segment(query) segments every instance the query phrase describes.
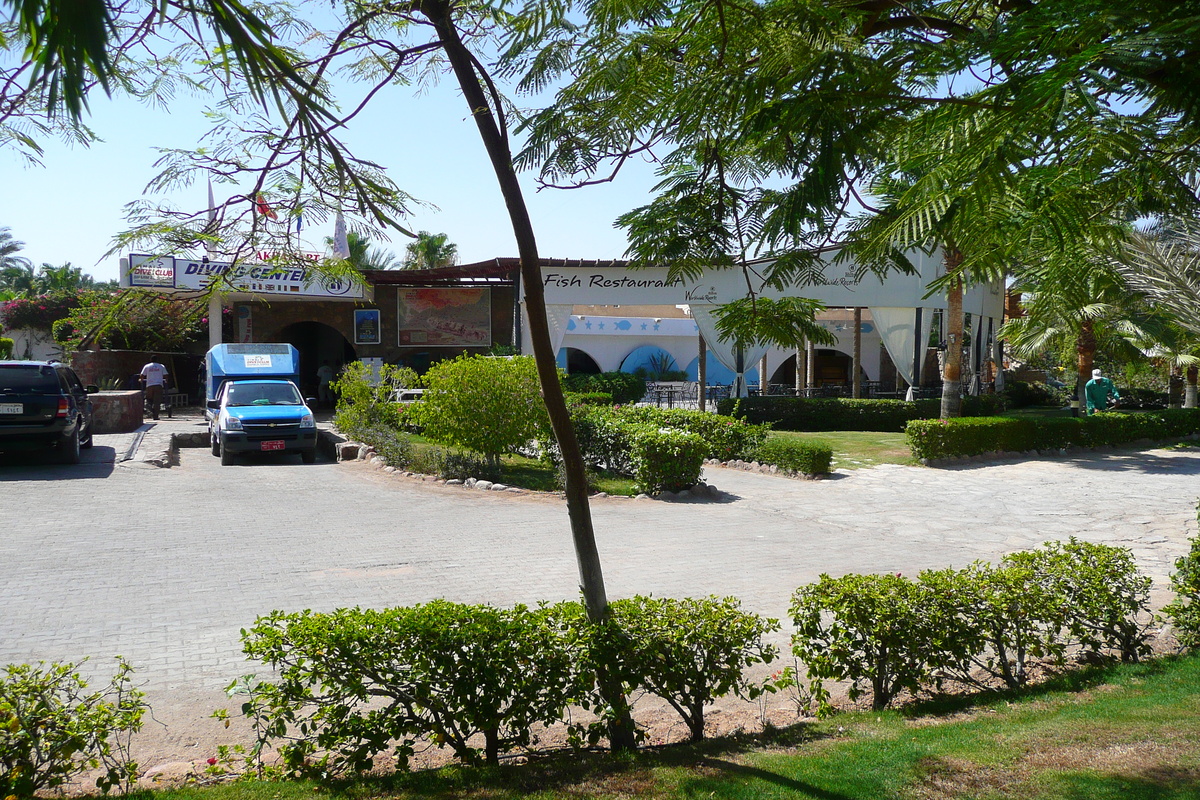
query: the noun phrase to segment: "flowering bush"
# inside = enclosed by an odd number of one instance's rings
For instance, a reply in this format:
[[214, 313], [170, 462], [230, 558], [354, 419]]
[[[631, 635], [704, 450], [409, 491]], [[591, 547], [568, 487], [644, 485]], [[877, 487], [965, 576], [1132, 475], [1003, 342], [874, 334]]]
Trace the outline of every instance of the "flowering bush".
[[95, 292], [62, 292], [30, 298], [16, 298], [0, 304], [0, 328], [12, 330], [35, 329], [49, 332], [54, 322], [64, 318], [84, 301], [82, 295], [91, 295]]
[[[110, 349], [177, 351], [185, 349], [189, 344], [207, 340], [207, 302], [204, 298], [180, 299], [134, 289], [115, 292], [94, 292], [82, 298], [79, 306], [53, 325], [54, 339], [67, 350], [76, 350], [92, 342]], [[225, 310], [223, 321], [224, 334], [232, 333], [232, 310]]]

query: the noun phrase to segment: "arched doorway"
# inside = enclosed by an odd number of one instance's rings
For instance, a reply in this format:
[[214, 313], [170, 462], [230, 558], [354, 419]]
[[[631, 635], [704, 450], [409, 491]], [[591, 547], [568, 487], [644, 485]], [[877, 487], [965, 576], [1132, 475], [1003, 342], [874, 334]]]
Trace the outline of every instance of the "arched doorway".
[[848, 385], [851, 381], [853, 360], [851, 356], [836, 350], [828, 349], [817, 349], [815, 353], [814, 370], [813, 368], [814, 381], [817, 386], [828, 385]]
[[594, 358], [586, 352], [577, 348], [565, 347], [560, 352], [559, 361], [568, 374], [600, 374], [602, 370]]
[[356, 351], [341, 333], [332, 327], [316, 321], [306, 321], [292, 324], [280, 330], [280, 340], [291, 344], [296, 347], [300, 354], [300, 388], [305, 397], [317, 396], [317, 370], [324, 361], [328, 360], [337, 372], [344, 364], [357, 359]]

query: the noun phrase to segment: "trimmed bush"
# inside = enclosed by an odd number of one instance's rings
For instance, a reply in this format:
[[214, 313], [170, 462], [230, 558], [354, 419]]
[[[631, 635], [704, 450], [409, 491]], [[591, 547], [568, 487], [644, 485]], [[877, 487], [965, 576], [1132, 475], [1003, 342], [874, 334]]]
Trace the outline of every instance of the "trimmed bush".
[[383, 610], [341, 609], [327, 614], [308, 611], [292, 614], [275, 611], [242, 634], [246, 655], [269, 664], [280, 672], [277, 682], [259, 684], [252, 709], [261, 726], [260, 737], [283, 742], [278, 749], [288, 768], [319, 776], [372, 769], [374, 756], [389, 751], [399, 767], [405, 768], [418, 738], [425, 737], [439, 747], [449, 747], [463, 762], [476, 763], [481, 755], [471, 737], [481, 734], [484, 760], [496, 764], [500, 753], [531, 744], [534, 726], [560, 721], [568, 702], [582, 691], [565, 640], [556, 628], [545, 623], [546, 612], [518, 606], [508, 610], [481, 605], [467, 605], [438, 600], [424, 605]]
[[824, 680], [850, 681], [849, 697], [853, 702], [870, 690], [873, 709], [884, 709], [900, 691], [917, 692], [931, 675], [930, 664], [942, 650], [934, 646], [934, 625], [927, 611], [931, 606], [928, 589], [898, 575], [847, 575], [836, 579], [823, 574], [817, 583], [802, 587], [794, 595], [790, 612], [795, 626], [793, 653], [806, 665], [814, 699], [823, 713], [830, 709]]
[[608, 393], [612, 398], [612, 403], [623, 405], [635, 403], [641, 400], [645, 393], [645, 379], [630, 373], [617, 371], [597, 374], [572, 374], [564, 376], [562, 384], [566, 391], [578, 393]]
[[613, 404], [612, 394], [605, 392], [566, 392], [564, 396], [566, 404], [569, 406], [585, 405], [590, 406], [611, 407]]
[[652, 494], [668, 491], [679, 491], [697, 485], [709, 446], [702, 437], [679, 430], [659, 429], [646, 425], [635, 430], [630, 437], [632, 464], [636, 491]]
[[733, 417], [686, 409], [662, 409], [654, 407], [633, 407], [620, 409], [620, 418], [635, 423], [646, 423], [657, 427], [681, 430], [700, 436], [709, 445], [706, 457], [724, 461], [734, 459], [748, 458], [767, 438], [769, 426], [765, 425], [749, 424]]
[[833, 455], [832, 448], [824, 443], [812, 442], [801, 442], [786, 438], [774, 437], [768, 439], [757, 447], [752, 456], [752, 460], [773, 465], [787, 471], [809, 475], [829, 474]]
[[12, 359], [15, 348], [15, 343], [12, 338], [0, 337], [0, 360]]
[[1071, 446], [1090, 447], [1128, 443], [1142, 439], [1159, 440], [1180, 437], [1200, 431], [1200, 409], [1171, 409], [1158, 412], [1127, 414], [1108, 412], [1089, 417], [1034, 419], [984, 418], [911, 421], [905, 430], [913, 456], [922, 459], [954, 458], [992, 452], [1024, 452], [1032, 450], [1057, 450]]
[[1006, 379], [1003, 394], [1007, 408], [1024, 408], [1032, 406], [1045, 406], [1062, 407], [1069, 401], [1069, 394], [1067, 388], [1056, 388], [1043, 383]]
[[688, 727], [692, 741], [704, 739], [704, 707], [721, 697], [731, 694], [748, 700], [756, 694], [743, 673], [747, 667], [774, 662], [778, 654], [777, 648], [764, 642], [762, 637], [779, 630], [778, 620], [764, 618], [742, 610], [737, 598], [662, 599], [638, 595], [632, 598], [614, 601], [610, 606], [611, 620], [604, 630], [621, 648], [619, 659], [625, 670], [624, 676], [632, 688], [640, 688], [666, 701], [680, 716]]
[[[1171, 587], [1176, 595], [1174, 600], [1164, 608], [1164, 613], [1173, 620], [1176, 636], [1181, 646], [1190, 649], [1200, 649], [1200, 534], [1191, 538], [1191, 546], [1188, 554], [1177, 559], [1175, 563], [1176, 572], [1171, 575]], [[1200, 521], [1200, 510], [1196, 518]]]
[[76, 665], [41, 662], [37, 665], [7, 665], [0, 674], [0, 797], [26, 799], [41, 791], [58, 789], [86, 770], [101, 768], [105, 771], [95, 782], [104, 793], [116, 787], [128, 792], [137, 777], [137, 765], [128, 754], [128, 737], [141, 729], [143, 716], [148, 707], [144, 702], [144, 693], [132, 686], [132, 668], [121, 659], [116, 673], [106, 690], [89, 693]]
[[[789, 431], [826, 431], [845, 430], [891, 432], [903, 432], [908, 421], [919, 419], [936, 419], [940, 413], [940, 399], [926, 399], [911, 401], [881, 399], [807, 398], [769, 396], [765, 397], [733, 398], [718, 401], [718, 412], [757, 424], [770, 424], [773, 429]], [[964, 416], [991, 415], [1003, 409], [1002, 398], [996, 395], [964, 396], [962, 410]]]

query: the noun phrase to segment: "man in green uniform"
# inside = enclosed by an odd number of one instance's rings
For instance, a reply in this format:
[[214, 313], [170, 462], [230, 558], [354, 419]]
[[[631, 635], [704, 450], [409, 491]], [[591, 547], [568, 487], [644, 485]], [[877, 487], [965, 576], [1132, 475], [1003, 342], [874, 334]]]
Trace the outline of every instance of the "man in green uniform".
[[1085, 386], [1085, 392], [1087, 415], [1092, 415], [1099, 411], [1108, 410], [1108, 399], [1110, 394], [1115, 401], [1121, 400], [1114, 384], [1110, 379], [1103, 377], [1100, 369], [1093, 369], [1092, 378]]

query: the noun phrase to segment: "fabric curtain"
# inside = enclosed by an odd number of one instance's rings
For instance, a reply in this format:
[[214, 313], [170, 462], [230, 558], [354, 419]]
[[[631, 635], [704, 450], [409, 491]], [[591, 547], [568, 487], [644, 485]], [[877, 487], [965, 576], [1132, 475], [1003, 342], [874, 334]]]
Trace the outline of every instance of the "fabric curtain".
[[[932, 327], [934, 313], [932, 309], [923, 309], [921, 317], [921, 330], [918, 335], [915, 330], [916, 320], [916, 309], [901, 307], [871, 307], [869, 310], [884, 345], [897, 370], [910, 386], [910, 391], [915, 382], [913, 373], [914, 353], [914, 345], [918, 342], [927, 344]], [[923, 359], [924, 347], [921, 347], [918, 356]]]
[[570, 304], [546, 304], [547, 323], [553, 352], [557, 355], [564, 339], [574, 306]]
[[716, 307], [691, 305], [690, 311], [708, 348], [708, 352], [727, 368], [736, 373], [735, 396], [746, 396], [746, 392], [744, 375], [747, 369], [757, 364], [767, 350], [765, 344], [744, 349], [742, 356], [742, 371], [738, 370], [736, 349], [732, 342], [720, 341], [716, 328], [714, 314]]

